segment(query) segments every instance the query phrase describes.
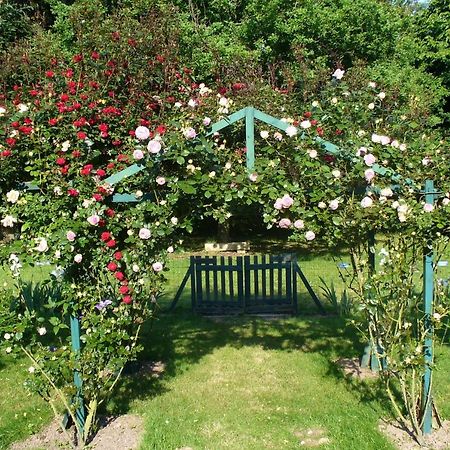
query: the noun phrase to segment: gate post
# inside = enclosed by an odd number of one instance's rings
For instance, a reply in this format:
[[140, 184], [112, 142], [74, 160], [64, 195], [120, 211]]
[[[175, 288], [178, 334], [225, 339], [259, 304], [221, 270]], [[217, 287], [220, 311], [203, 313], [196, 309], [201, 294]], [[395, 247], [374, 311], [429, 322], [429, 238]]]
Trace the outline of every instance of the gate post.
[[[82, 379], [79, 370], [74, 369], [74, 383], [76, 387], [77, 391], [75, 399], [78, 405], [75, 413], [75, 417], [76, 421], [75, 425], [79, 434], [83, 441], [84, 430], [85, 424], [85, 414], [84, 401], [82, 393]], [[77, 358], [81, 348], [80, 335], [80, 322], [78, 317], [72, 315], [70, 319], [71, 333], [71, 341], [72, 349]]]
[[[432, 418], [433, 402], [431, 389], [432, 383], [432, 372], [431, 365], [433, 361], [433, 326], [431, 318], [433, 309], [434, 285], [433, 254], [433, 249], [431, 239], [424, 250], [423, 269], [423, 289], [425, 332], [426, 332], [423, 349], [424, 351], [425, 369], [423, 381], [422, 402], [423, 421], [422, 428], [423, 435], [432, 433]], [[425, 185], [425, 203], [433, 204], [435, 195], [434, 190], [434, 184], [432, 180], [426, 180]]]

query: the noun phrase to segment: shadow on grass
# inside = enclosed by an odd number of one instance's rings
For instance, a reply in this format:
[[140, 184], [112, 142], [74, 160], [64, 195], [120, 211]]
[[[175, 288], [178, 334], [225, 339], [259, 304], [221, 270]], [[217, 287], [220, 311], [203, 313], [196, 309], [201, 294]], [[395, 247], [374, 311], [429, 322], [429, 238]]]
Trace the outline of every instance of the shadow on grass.
[[286, 352], [300, 351], [306, 353], [318, 353], [330, 360], [328, 371], [329, 376], [344, 380], [350, 392], [357, 393], [362, 402], [370, 402], [381, 398], [379, 389], [367, 384], [347, 379], [332, 360], [338, 357], [357, 357], [362, 353], [363, 345], [359, 340], [356, 330], [346, 325], [344, 319], [334, 316], [300, 316], [289, 318], [269, 320], [260, 317], [240, 316], [221, 318], [209, 318], [193, 315], [188, 306], [188, 299], [184, 297], [180, 305], [171, 313], [162, 313], [144, 328], [141, 340], [145, 350], [140, 354], [140, 361], [162, 361], [166, 364], [162, 379], [149, 376], [124, 376], [107, 409], [114, 414], [122, 414], [128, 411], [133, 401], [148, 399], [162, 394], [168, 390], [167, 380], [181, 374], [200, 362], [203, 357], [226, 345], [236, 348], [257, 346], [267, 350], [280, 350]]

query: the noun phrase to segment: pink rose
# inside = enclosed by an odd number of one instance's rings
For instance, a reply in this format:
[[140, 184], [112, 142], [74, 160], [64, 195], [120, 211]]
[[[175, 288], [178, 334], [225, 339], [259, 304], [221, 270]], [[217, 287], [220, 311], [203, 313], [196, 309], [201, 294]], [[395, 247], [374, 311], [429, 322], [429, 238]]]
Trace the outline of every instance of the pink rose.
[[87, 218], [87, 220], [91, 225], [96, 226], [97, 226], [100, 221], [100, 217], [96, 214], [93, 215]]
[[149, 152], [153, 154], [155, 154], [159, 153], [161, 149], [161, 145], [160, 141], [156, 140], [150, 140], [147, 147]]
[[299, 220], [301, 219], [294, 221], [294, 224], [293, 224], [296, 229], [302, 229], [304, 228], [304, 224], [303, 220]]
[[144, 158], [144, 153], [142, 152], [143, 151], [138, 149], [133, 152], [133, 156], [135, 160], [140, 160]]
[[339, 201], [336, 199], [332, 200], [331, 200], [329, 204], [329, 209], [334, 210], [338, 209], [339, 205]]
[[258, 175], [255, 173], [251, 173], [249, 176], [250, 181], [255, 182], [257, 181]]
[[281, 203], [283, 208], [287, 208], [291, 207], [294, 201], [288, 194], [285, 194], [281, 199]]
[[277, 198], [277, 199], [274, 204], [274, 208], [278, 210], [281, 210], [283, 207], [282, 200], [281, 198]]
[[83, 258], [84, 257], [80, 254], [76, 254], [74, 258], [74, 261], [77, 263], [81, 263], [81, 262]]
[[184, 137], [187, 139], [194, 139], [197, 135], [196, 131], [191, 127], [187, 128], [183, 131], [183, 133]]
[[142, 140], [148, 139], [150, 135], [150, 131], [147, 127], [143, 126], [138, 126], [135, 131], [135, 135], [137, 139]]
[[74, 241], [76, 237], [76, 233], [72, 231], [68, 231], [66, 234], [66, 237], [68, 241], [72, 242]]
[[157, 271], [157, 273], [162, 271], [163, 269], [163, 264], [160, 262], [156, 262], [152, 264], [152, 268], [156, 273]]
[[292, 223], [290, 219], [286, 218], [284, 218], [279, 221], [278, 226], [281, 228], [287, 229], [291, 227]]
[[373, 169], [367, 169], [365, 172], [365, 178], [369, 183], [375, 176], [375, 171], [374, 173]]
[[372, 206], [373, 205], [373, 201], [371, 197], [366, 196], [366, 197], [363, 198], [360, 203], [363, 208], [367, 208]]
[[375, 163], [376, 159], [374, 155], [370, 153], [365, 155], [364, 156], [364, 161], [367, 166], [371, 166]]
[[423, 205], [423, 210], [426, 212], [432, 212], [434, 210], [434, 206], [433, 204], [425, 203], [424, 207]]
[[156, 182], [157, 184], [162, 186], [163, 185], [166, 183], [166, 179], [164, 177], [160, 176], [159, 176], [156, 178]]
[[203, 125], [205, 126], [209, 126], [211, 122], [211, 119], [209, 117], [205, 117], [203, 120]]
[[305, 233], [305, 237], [307, 241], [311, 241], [315, 239], [316, 235], [315, 234], [313, 231], [308, 231]]
[[145, 228], [141, 228], [139, 232], [139, 236], [141, 239], [146, 240], [150, 238], [151, 236], [151, 231], [149, 229]]

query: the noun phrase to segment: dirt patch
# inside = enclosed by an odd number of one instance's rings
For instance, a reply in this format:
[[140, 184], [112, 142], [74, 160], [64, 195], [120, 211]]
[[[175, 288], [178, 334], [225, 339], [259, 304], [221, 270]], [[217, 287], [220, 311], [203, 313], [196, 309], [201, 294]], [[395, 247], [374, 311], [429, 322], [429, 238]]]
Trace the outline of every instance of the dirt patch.
[[422, 446], [414, 439], [412, 433], [397, 423], [387, 422], [384, 421], [379, 423], [379, 428], [393, 443], [399, 450], [446, 450], [450, 449], [450, 421], [444, 421], [441, 428], [437, 429], [434, 429], [432, 433], [422, 438]]
[[[89, 449], [102, 450], [120, 449], [123, 450], [138, 450], [141, 441], [144, 429], [142, 417], [130, 414], [117, 417], [113, 417], [101, 419], [99, 431], [89, 445]], [[10, 448], [10, 450], [32, 450], [36, 449], [55, 450], [70, 449], [75, 435], [74, 428], [69, 429], [66, 434], [60, 428], [61, 418], [54, 420], [40, 432], [31, 436], [25, 440], [14, 444]]]
[[340, 358], [334, 362], [343, 370], [344, 374], [354, 378], [363, 379], [372, 379], [378, 376], [377, 372], [373, 372], [368, 368], [360, 368], [360, 362], [358, 358]]
[[300, 431], [296, 431], [293, 433], [300, 441], [300, 445], [306, 447], [319, 447], [330, 443], [330, 439], [326, 436], [326, 432], [321, 428], [311, 428], [306, 430]]
[[135, 377], [143, 377], [160, 378], [166, 370], [166, 364], [161, 361], [143, 361], [129, 373], [127, 375]]

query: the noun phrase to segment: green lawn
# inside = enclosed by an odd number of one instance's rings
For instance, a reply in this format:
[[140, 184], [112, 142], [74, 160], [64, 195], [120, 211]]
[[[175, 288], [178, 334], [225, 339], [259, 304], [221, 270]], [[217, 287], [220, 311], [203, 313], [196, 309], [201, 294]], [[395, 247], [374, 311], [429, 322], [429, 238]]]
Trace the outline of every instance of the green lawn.
[[[141, 357], [144, 361], [162, 361], [167, 366], [162, 378], [126, 376], [107, 408], [110, 413], [139, 413], [145, 417], [145, 434], [142, 449], [173, 450], [184, 447], [196, 449], [295, 449], [307, 436], [307, 430], [319, 430], [329, 440], [320, 449], [393, 449], [392, 445], [378, 432], [377, 425], [380, 417], [389, 417], [390, 407], [376, 381], [361, 382], [345, 378], [333, 361], [339, 357], [353, 357], [361, 354], [363, 344], [358, 339], [354, 330], [347, 327], [342, 319], [335, 317], [305, 316], [267, 321], [260, 318], [239, 317], [218, 321], [195, 316], [189, 310], [189, 289], [187, 289], [173, 314], [163, 313], [143, 334], [145, 350]], [[15, 361], [3, 357], [0, 366], [0, 449], [6, 449], [10, 443], [34, 432], [50, 420], [51, 412], [37, 396], [28, 396], [22, 386], [28, 365], [26, 360]], [[441, 414], [450, 419], [449, 387], [450, 349], [448, 345], [436, 347], [436, 358], [439, 368], [434, 377], [435, 395]], [[301, 264], [312, 284], [317, 286], [318, 276], [324, 274], [330, 280], [335, 278], [336, 264], [329, 256], [305, 259]], [[167, 294], [160, 303], [163, 310], [168, 307], [188, 263], [184, 258], [171, 262]], [[48, 273], [48, 268], [42, 268], [42, 274], [33, 273], [38, 279]]]

